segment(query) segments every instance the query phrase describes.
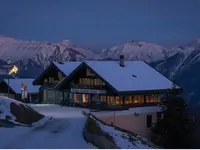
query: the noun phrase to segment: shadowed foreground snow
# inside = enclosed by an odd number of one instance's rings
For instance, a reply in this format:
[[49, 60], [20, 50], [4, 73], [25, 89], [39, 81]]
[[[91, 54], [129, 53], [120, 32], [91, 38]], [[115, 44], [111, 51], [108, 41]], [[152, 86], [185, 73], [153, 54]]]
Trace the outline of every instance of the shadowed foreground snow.
[[28, 128], [28, 127], [0, 128], [0, 133], [1, 137], [0, 144], [0, 148], [19, 149], [25, 148], [28, 149], [48, 149], [52, 148], [56, 149], [61, 148], [75, 148], [79, 149], [82, 148], [87, 149], [96, 148], [91, 144], [86, 142], [83, 137], [83, 128], [85, 124], [86, 118], [82, 114], [82, 109], [78, 108], [74, 108], [62, 107], [54, 105], [38, 105], [36, 106], [32, 105], [32, 107], [42, 114], [49, 116], [53, 116], [54, 118], [46, 123], [46, 124], [41, 126]]

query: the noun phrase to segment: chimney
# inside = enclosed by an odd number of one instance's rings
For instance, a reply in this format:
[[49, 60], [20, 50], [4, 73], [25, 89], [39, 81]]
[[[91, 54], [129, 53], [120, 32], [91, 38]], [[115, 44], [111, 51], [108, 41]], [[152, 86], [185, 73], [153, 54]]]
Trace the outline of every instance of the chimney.
[[120, 66], [123, 67], [124, 67], [124, 55], [120, 55]]

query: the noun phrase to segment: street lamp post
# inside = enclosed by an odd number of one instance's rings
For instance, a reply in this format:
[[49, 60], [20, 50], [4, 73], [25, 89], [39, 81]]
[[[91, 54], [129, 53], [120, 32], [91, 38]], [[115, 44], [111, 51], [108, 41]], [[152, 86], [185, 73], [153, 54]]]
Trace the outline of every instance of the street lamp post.
[[9, 73], [8, 75], [8, 99], [9, 97], [9, 92], [10, 94], [9, 88], [9, 84], [10, 86], [9, 81]]
[[[9, 78], [10, 80], [9, 76], [13, 74], [14, 75], [18, 72], [18, 68], [14, 65], [12, 69], [8, 72], [8, 98], [10, 94], [10, 89], [9, 91], [10, 86], [10, 82]], [[9, 64], [9, 63], [8, 62], [8, 64]]]

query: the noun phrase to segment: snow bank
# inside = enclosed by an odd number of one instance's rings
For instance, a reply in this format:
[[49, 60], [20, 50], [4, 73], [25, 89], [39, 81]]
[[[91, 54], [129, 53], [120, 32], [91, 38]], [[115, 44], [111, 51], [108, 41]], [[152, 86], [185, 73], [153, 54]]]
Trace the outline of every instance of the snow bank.
[[50, 120], [53, 118], [48, 116], [41, 119], [41, 120], [32, 124], [33, 127], [37, 127], [41, 126], [45, 124]]
[[0, 96], [0, 119], [2, 120], [6, 120], [14, 124], [26, 126], [36, 125], [38, 121], [38, 124], [42, 124], [46, 121], [50, 119], [49, 117], [45, 117], [45, 116], [39, 113], [27, 105], [23, 103], [18, 101], [4, 96]]
[[106, 132], [107, 133], [111, 136], [112, 136], [117, 146], [123, 149], [151, 149], [158, 148], [146, 139], [142, 137], [135, 134], [128, 133], [120, 131], [114, 127], [108, 126], [103, 124], [99, 121], [94, 118], [95, 117], [90, 116], [91, 118], [95, 120], [100, 127], [102, 131]]
[[0, 119], [5, 120], [11, 121], [12, 123], [19, 124], [18, 122], [15, 122], [16, 118], [11, 112], [11, 106], [10, 108], [11, 103], [14, 103], [18, 105], [22, 104], [23, 106], [23, 103], [9, 98], [4, 96], [0, 96]]
[[59, 106], [56, 104], [33, 104], [29, 103], [31, 104], [26, 104], [31, 107], [32, 106], [36, 107], [34, 106], [39, 107], [54, 106]]

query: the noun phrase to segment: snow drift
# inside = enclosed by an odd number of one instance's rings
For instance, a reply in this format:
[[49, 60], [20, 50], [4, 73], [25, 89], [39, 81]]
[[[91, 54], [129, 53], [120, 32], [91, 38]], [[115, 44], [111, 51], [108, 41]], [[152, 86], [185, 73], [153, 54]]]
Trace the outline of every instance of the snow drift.
[[45, 117], [45, 116], [39, 113], [27, 105], [21, 102], [17, 101], [13, 99], [7, 98], [9, 97], [0, 96], [0, 120], [5, 121], [7, 121], [16, 125], [32, 126], [35, 125], [44, 123], [51, 118], [48, 117]]

